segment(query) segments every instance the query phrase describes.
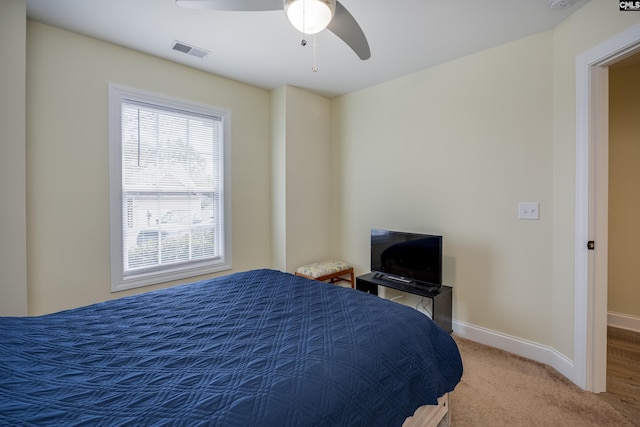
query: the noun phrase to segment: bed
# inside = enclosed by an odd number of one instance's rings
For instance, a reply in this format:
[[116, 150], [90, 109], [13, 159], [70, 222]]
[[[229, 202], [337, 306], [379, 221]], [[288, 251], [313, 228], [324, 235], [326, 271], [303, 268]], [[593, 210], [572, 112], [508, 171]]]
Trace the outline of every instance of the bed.
[[[37, 317], [0, 317], [0, 425], [115, 426], [395, 426], [414, 424], [436, 412], [447, 421], [448, 396], [462, 377], [462, 362], [454, 340], [424, 315], [411, 308], [360, 292], [273, 270], [253, 270]], [[423, 417], [417, 408], [430, 413]]]

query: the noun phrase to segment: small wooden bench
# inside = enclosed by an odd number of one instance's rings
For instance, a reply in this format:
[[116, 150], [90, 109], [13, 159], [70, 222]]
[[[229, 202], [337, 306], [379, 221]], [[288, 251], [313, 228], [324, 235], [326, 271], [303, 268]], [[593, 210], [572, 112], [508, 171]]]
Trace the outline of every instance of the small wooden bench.
[[[326, 261], [305, 265], [297, 268], [295, 275], [300, 276], [319, 281], [330, 281], [330, 283], [334, 283], [338, 281], [345, 281], [351, 283], [351, 288], [355, 288], [354, 270], [352, 266], [342, 261], [330, 260]], [[349, 276], [349, 278], [345, 278], [344, 276]]]

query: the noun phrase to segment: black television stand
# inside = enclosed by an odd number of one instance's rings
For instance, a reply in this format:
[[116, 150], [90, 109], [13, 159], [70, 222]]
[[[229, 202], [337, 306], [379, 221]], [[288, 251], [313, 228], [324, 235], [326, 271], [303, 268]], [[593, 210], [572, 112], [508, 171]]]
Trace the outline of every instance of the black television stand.
[[378, 295], [378, 286], [382, 286], [414, 294], [431, 299], [432, 303], [432, 320], [448, 333], [452, 333], [452, 287], [444, 285], [440, 287], [425, 288], [416, 285], [409, 280], [395, 280], [383, 274], [377, 273], [369, 273], [356, 277], [356, 289], [361, 291], [370, 293], [374, 295]]

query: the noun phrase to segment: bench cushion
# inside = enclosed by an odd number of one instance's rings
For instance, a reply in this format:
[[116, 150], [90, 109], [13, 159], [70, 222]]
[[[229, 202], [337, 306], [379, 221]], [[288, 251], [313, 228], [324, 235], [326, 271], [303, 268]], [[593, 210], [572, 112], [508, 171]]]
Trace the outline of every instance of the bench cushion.
[[297, 269], [296, 272], [307, 276], [316, 278], [349, 270], [352, 266], [342, 261], [331, 260], [315, 263], [302, 266]]

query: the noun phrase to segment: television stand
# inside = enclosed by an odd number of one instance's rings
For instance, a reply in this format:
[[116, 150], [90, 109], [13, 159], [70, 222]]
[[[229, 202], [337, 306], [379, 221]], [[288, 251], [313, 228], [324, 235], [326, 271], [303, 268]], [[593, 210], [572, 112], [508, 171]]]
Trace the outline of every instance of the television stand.
[[434, 322], [448, 333], [452, 333], [452, 287], [448, 286], [434, 287], [429, 289], [420, 287], [410, 282], [393, 280], [389, 280], [384, 274], [376, 273], [369, 273], [356, 277], [356, 289], [365, 292], [378, 296], [378, 286], [382, 286], [417, 295], [431, 299], [432, 303], [432, 310], [431, 317]]

